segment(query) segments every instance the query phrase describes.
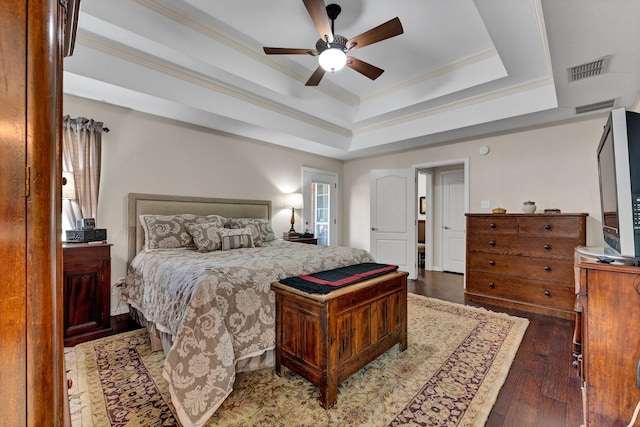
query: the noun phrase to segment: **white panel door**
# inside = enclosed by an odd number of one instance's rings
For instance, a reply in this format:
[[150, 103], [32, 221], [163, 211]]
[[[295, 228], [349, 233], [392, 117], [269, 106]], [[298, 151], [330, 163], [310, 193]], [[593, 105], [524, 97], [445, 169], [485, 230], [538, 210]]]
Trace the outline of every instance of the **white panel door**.
[[377, 262], [398, 265], [400, 270], [409, 272], [409, 279], [416, 279], [416, 208], [415, 170], [411, 169], [395, 169], [391, 170], [372, 170], [370, 174], [371, 188], [371, 205], [370, 222], [371, 226], [370, 243], [371, 252]]
[[460, 273], [464, 273], [465, 267], [465, 226], [466, 228], [464, 201], [464, 171], [462, 169], [441, 172], [443, 207], [443, 271]]

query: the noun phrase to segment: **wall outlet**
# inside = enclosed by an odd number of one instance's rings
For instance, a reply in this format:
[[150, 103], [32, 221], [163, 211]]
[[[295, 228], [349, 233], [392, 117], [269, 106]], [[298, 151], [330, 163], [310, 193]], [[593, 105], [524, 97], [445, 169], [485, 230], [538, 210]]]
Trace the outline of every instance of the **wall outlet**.
[[489, 209], [491, 206], [490, 201], [488, 200], [482, 200], [481, 203], [481, 208], [485, 209]]

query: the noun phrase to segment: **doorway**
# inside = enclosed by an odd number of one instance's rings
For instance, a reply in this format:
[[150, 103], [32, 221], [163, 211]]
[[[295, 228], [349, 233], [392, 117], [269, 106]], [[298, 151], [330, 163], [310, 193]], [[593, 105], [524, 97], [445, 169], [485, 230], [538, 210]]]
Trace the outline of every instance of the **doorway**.
[[337, 232], [338, 228], [337, 220], [338, 204], [338, 177], [336, 173], [306, 167], [302, 167], [302, 187], [304, 211], [304, 231], [312, 233], [318, 240], [318, 245], [325, 246], [337, 246], [338, 242], [338, 236]]
[[[464, 273], [465, 265], [465, 228], [466, 220], [464, 215], [469, 209], [469, 163], [468, 158], [461, 158], [413, 165], [416, 175], [418, 186], [417, 197], [425, 197], [426, 203], [424, 216], [417, 212], [417, 218], [425, 220], [425, 256], [424, 269], [428, 271], [448, 271], [458, 273]], [[416, 253], [418, 250], [418, 243], [416, 239]]]

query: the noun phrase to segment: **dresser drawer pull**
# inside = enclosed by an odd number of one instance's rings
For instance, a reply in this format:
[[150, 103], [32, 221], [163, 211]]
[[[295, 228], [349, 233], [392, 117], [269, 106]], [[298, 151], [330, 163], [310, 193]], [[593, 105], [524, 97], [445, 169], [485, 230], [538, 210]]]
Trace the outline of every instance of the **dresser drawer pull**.
[[544, 290], [544, 295], [548, 297], [551, 297], [551, 292], [547, 290], [545, 292]]
[[640, 279], [638, 280], [637, 280], [635, 285], [635, 289], [638, 294], [640, 294]]
[[552, 268], [550, 266], [546, 266], [545, 264], [544, 269], [546, 271], [551, 271]]
[[496, 242], [494, 240], [490, 240], [492, 241], [489, 241], [489, 245], [494, 246], [496, 245]]
[[490, 223], [489, 226], [491, 228], [496, 228], [496, 224], [494, 223]]
[[552, 226], [549, 224], [548, 224], [544, 226], [545, 230], [551, 230]]
[[545, 250], [549, 250], [551, 249], [551, 245], [547, 244], [545, 244], [544, 247]]
[[495, 283], [493, 282], [489, 282], [488, 284], [490, 288], [494, 288], [495, 287]]
[[489, 263], [489, 265], [493, 266], [495, 265], [495, 261], [494, 260], [490, 260]]

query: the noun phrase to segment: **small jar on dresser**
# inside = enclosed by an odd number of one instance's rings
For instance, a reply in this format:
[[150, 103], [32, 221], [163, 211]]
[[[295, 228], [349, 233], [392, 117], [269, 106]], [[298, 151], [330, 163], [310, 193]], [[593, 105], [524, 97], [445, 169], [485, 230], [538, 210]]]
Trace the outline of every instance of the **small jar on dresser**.
[[104, 242], [94, 243], [66, 243], [62, 245], [63, 259], [63, 280], [64, 346], [73, 346], [79, 343], [109, 335], [112, 330], [110, 324], [110, 311], [111, 265], [110, 252], [111, 244]]
[[584, 245], [586, 240], [586, 213], [553, 214], [467, 214], [466, 259], [466, 277], [465, 298], [484, 303], [505, 306], [571, 320], [575, 318], [574, 307], [575, 298], [574, 247]]

